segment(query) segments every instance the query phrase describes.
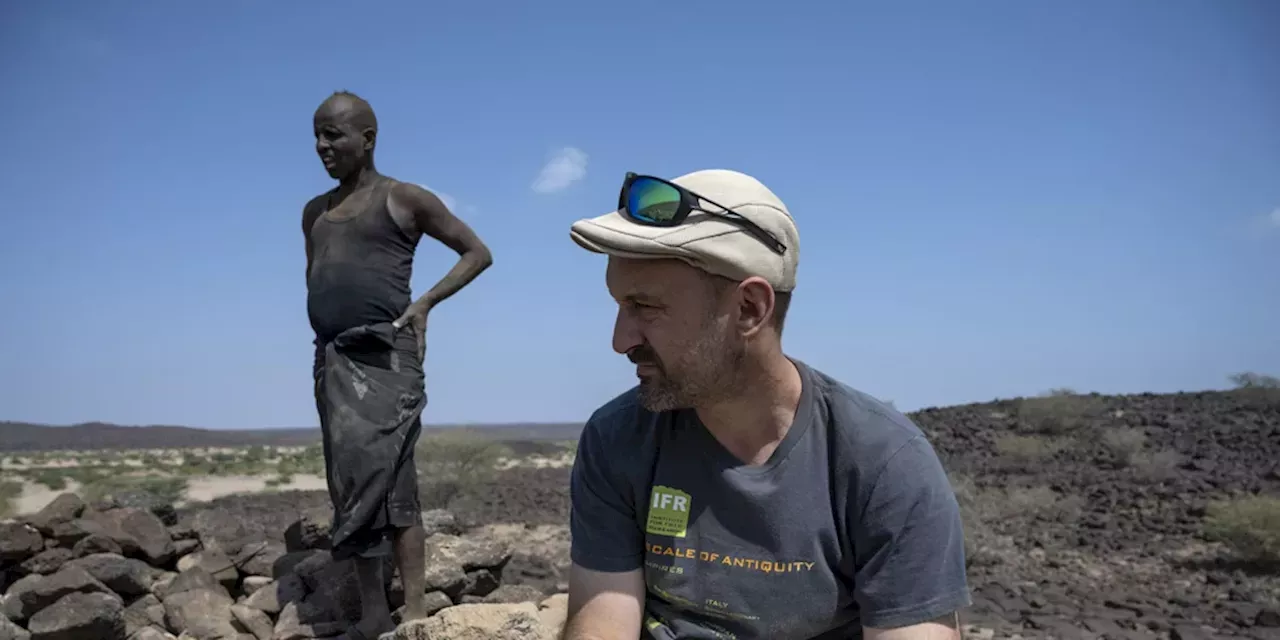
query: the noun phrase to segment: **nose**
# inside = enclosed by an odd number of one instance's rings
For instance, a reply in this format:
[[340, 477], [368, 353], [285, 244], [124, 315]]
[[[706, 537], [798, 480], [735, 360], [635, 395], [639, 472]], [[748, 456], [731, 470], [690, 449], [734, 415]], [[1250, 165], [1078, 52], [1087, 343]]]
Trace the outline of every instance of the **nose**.
[[643, 344], [643, 338], [638, 325], [630, 315], [625, 307], [620, 306], [616, 317], [612, 340], [612, 346], [616, 353], [625, 354], [634, 348]]

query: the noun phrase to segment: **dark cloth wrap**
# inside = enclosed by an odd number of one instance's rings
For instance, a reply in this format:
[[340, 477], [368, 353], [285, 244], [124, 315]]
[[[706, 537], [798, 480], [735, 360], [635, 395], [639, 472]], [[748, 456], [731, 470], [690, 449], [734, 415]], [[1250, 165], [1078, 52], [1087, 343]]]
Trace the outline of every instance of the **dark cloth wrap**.
[[379, 557], [391, 553], [394, 531], [422, 522], [413, 452], [421, 429], [421, 415], [426, 405], [425, 378], [418, 350], [416, 332], [411, 326], [398, 330], [389, 322], [358, 326], [342, 332], [329, 342], [316, 341], [316, 359], [314, 369], [316, 405], [320, 417], [327, 479], [334, 512], [331, 529], [332, 555], [338, 560], [354, 556]]

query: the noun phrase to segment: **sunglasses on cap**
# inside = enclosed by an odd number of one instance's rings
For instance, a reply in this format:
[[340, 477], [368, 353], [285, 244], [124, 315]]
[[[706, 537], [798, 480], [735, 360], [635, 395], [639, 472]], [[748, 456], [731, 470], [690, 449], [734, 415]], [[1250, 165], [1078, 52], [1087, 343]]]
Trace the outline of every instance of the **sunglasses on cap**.
[[[643, 225], [665, 227], [677, 226], [686, 220], [693, 210], [723, 218], [740, 226], [776, 253], [783, 254], [787, 249], [775, 236], [740, 214], [707, 198], [671, 182], [660, 178], [628, 172], [620, 192], [618, 209], [632, 221]], [[716, 207], [718, 211], [709, 210], [701, 206], [703, 202]]]

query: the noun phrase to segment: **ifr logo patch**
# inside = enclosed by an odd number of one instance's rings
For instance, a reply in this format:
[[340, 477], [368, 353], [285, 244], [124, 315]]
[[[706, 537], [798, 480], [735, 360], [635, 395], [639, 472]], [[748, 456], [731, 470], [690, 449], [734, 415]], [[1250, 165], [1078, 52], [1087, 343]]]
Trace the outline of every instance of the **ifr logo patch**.
[[691, 502], [691, 498], [689, 494], [674, 488], [659, 485], [652, 487], [646, 527], [646, 533], [681, 538], [686, 537]]

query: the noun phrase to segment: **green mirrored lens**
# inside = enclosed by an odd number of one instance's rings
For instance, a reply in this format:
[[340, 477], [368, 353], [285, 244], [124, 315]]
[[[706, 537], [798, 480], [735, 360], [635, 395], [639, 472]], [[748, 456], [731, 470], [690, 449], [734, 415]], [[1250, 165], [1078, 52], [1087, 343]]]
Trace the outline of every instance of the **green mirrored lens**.
[[627, 202], [627, 214], [642, 221], [659, 222], [669, 222], [676, 216], [681, 200], [680, 191], [669, 185], [652, 179], [642, 178], [633, 182], [629, 190]]

